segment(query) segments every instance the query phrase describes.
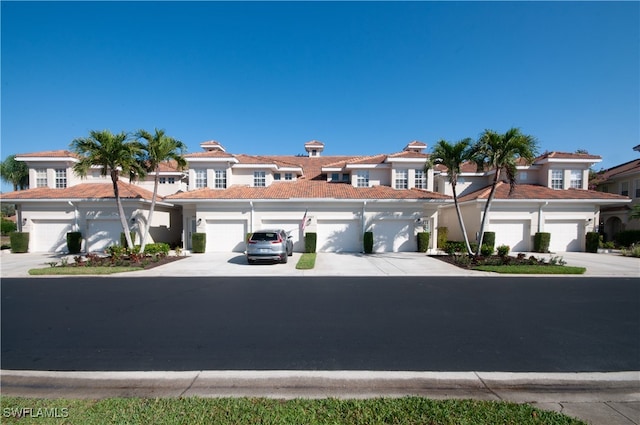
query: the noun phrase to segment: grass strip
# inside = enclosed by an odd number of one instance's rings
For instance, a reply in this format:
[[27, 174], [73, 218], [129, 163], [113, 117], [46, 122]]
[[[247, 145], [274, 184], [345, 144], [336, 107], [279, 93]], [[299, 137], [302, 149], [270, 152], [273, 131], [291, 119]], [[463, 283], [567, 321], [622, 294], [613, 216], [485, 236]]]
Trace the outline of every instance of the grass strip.
[[582, 422], [560, 413], [540, 410], [526, 404], [472, 400], [433, 400], [421, 397], [383, 398], [358, 400], [338, 399], [324, 399], [312, 400], [304, 399], [284, 400], [257, 398], [158, 398], [154, 399], [134, 398], [111, 398], [98, 400], [58, 399], [32, 399], [9, 397], [1, 397], [3, 423], [36, 424], [78, 424], [89, 425], [110, 423], [127, 424], [215, 424], [219, 425], [234, 424], [307, 424], [311, 425], [328, 424], [361, 425], [387, 424], [474, 425], [498, 424], [527, 425], [586, 425]]
[[94, 267], [86, 266], [80, 267], [54, 267], [31, 269], [28, 272], [29, 275], [39, 276], [48, 275], [56, 276], [69, 275], [106, 275], [110, 274], [134, 271], [139, 271], [143, 269], [142, 267], [116, 266], [111, 267], [101, 266]]
[[317, 253], [303, 253], [300, 258], [297, 264], [296, 265], [296, 269], [305, 270], [313, 269], [315, 267], [316, 257]]
[[584, 274], [587, 269], [583, 267], [552, 265], [483, 265], [474, 267], [473, 270], [484, 271], [508, 274]]

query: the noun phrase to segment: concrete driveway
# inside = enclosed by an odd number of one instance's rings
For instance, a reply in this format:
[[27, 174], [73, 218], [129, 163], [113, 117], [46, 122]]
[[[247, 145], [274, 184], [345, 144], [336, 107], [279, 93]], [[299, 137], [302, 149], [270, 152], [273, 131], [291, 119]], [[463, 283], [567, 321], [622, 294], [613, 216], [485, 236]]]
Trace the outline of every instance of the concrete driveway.
[[[173, 263], [143, 271], [112, 275], [114, 277], [126, 275], [163, 276], [470, 276], [483, 276], [491, 273], [464, 270], [421, 253], [405, 252], [363, 255], [359, 253], [318, 253], [315, 269], [298, 271], [295, 267], [302, 253], [295, 253], [286, 264], [268, 264], [248, 265], [245, 256], [241, 253], [212, 253], [188, 255], [185, 259]], [[526, 253], [548, 259], [555, 256], [561, 257], [568, 265], [586, 267], [587, 271], [584, 276], [613, 277], [640, 277], [640, 259], [622, 256], [616, 253], [602, 254], [565, 252], [552, 254]], [[48, 266], [49, 262], [60, 262], [62, 255], [43, 253], [14, 254], [5, 250], [0, 255], [0, 277], [26, 277], [29, 269]]]

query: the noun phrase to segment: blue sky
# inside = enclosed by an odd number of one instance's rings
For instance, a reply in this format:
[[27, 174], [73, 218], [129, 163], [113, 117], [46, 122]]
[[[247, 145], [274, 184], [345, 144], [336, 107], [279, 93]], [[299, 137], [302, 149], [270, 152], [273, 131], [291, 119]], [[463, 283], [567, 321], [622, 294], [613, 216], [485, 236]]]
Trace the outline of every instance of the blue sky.
[[513, 126], [538, 138], [541, 150], [574, 151], [581, 148], [604, 157], [596, 168], [607, 168], [638, 157], [631, 147], [640, 143], [640, 2], [21, 2], [1, 1], [1, 79], [1, 155], [67, 148], [73, 138], [86, 136], [91, 129], [126, 130], [164, 128], [168, 134], [185, 142], [190, 153], [200, 151], [199, 142], [214, 139], [222, 143], [230, 153], [269, 154], [303, 154], [303, 143], [315, 139], [325, 142], [325, 155], [393, 153], [415, 139], [432, 146], [439, 139], [475, 138], [487, 127], [502, 132]]

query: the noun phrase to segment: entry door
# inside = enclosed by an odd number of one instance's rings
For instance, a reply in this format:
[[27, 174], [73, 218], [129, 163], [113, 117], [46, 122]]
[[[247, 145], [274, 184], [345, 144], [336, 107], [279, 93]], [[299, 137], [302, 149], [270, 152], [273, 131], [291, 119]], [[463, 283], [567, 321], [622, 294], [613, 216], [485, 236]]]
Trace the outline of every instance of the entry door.
[[185, 249], [190, 250], [192, 249], [192, 234], [197, 232], [197, 222], [195, 217], [190, 217], [188, 220], [188, 224], [187, 239], [185, 242]]

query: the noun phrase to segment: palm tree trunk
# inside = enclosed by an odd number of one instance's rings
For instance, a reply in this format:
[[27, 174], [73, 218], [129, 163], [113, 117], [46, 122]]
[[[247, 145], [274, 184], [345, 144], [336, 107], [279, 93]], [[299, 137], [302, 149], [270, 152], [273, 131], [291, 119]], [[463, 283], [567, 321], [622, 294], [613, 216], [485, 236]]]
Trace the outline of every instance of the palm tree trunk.
[[456, 186], [452, 184], [452, 189], [453, 193], [454, 203], [456, 210], [460, 227], [463, 234], [464, 239], [468, 255], [472, 255], [472, 252], [465, 227], [462, 216], [458, 201], [456, 190]]
[[154, 185], [154, 189], [151, 204], [147, 221], [145, 225], [145, 229], [141, 245], [140, 252], [143, 253], [146, 245], [147, 239], [149, 232], [156, 203], [158, 187], [159, 183], [159, 167], [157, 167], [155, 171]]
[[117, 170], [112, 170], [111, 175], [114, 193], [116, 200], [117, 207], [127, 243], [129, 248], [133, 248], [133, 242], [132, 242], [129, 228], [120, 197], [119, 192], [118, 184], [118, 179]]
[[476, 256], [479, 256], [480, 254], [483, 241], [483, 237], [486, 219], [489, 211], [490, 205], [493, 200], [495, 192], [499, 179], [500, 169], [497, 169], [494, 178], [489, 196], [485, 205], [482, 221], [481, 222], [480, 231]]

